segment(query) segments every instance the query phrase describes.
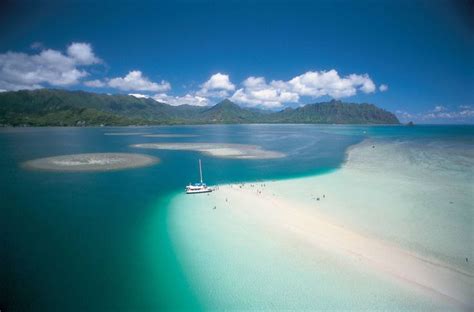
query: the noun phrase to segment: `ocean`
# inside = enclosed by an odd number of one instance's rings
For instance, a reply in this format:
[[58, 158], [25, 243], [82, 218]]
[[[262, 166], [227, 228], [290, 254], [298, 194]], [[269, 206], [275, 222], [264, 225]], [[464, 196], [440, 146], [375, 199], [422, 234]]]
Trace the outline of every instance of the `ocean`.
[[[472, 161], [474, 146], [474, 126], [347, 126], [325, 125], [205, 125], [198, 126], [131, 127], [115, 128], [12, 128], [0, 129], [0, 193], [2, 241], [0, 253], [0, 306], [6, 310], [91, 311], [120, 310], [203, 310], [210, 308], [201, 289], [197, 289], [182, 258], [183, 254], [175, 243], [170, 216], [174, 216], [175, 202], [189, 182], [196, 182], [199, 177], [197, 160], [202, 159], [205, 181], [210, 185], [256, 181], [269, 181], [321, 175], [336, 172], [345, 162], [348, 148], [369, 139], [415, 145], [421, 152], [411, 157], [440, 152], [432, 146], [442, 146], [450, 152], [437, 157], [446, 172], [458, 171], [466, 183], [473, 182], [471, 172], [464, 170]], [[160, 162], [154, 166], [106, 172], [56, 172], [31, 170], [21, 166], [25, 161], [45, 157], [81, 153], [101, 153], [105, 152], [138, 153], [159, 157]], [[153, 150], [135, 148], [130, 145], [157, 142], [205, 142], [250, 144], [287, 154], [284, 158], [258, 160], [219, 158], [191, 151]], [[340, 299], [357, 308], [357, 302], [364, 302], [364, 298], [355, 299], [349, 295], [355, 285], [334, 284], [329, 289], [312, 281], [312, 291], [330, 294], [327, 304], [320, 305], [329, 310]], [[403, 235], [393, 239], [408, 248], [425, 248], [428, 252], [439, 252], [444, 261], [455, 261], [444, 254], [450, 251], [450, 240], [443, 241], [443, 237], [425, 237], [417, 242], [405, 241]], [[461, 189], [461, 205], [451, 213], [468, 227], [473, 223], [472, 184]], [[276, 289], [280, 289], [290, 281], [299, 285], [292, 288], [290, 282], [287, 303], [305, 302], [290, 290], [304, 288], [305, 279], [292, 280], [290, 273], [274, 281]], [[234, 295], [247, 297], [246, 302], [255, 302], [252, 308], [273, 308], [265, 300], [265, 296], [245, 288], [244, 282]], [[393, 227], [365, 227], [361, 220], [354, 218], [349, 221], [363, 230], [391, 239], [396, 231]], [[212, 299], [214, 308], [225, 309], [229, 301], [216, 295]], [[280, 271], [293, 263], [291, 259], [282, 259], [274, 265]], [[143, 134], [173, 134], [181, 137], [144, 137]], [[333, 273], [318, 272], [316, 276], [327, 282]], [[206, 283], [230, 283], [233, 279], [224, 279]], [[421, 216], [417, 211], [410, 222], [416, 223]], [[219, 265], [219, 259], [209, 259], [209, 265]], [[345, 211], [331, 212], [343, 218]], [[444, 248], [436, 249], [436, 241], [440, 241]], [[452, 153], [454, 161], [443, 161]], [[447, 227], [455, 227], [452, 222], [446, 222]], [[331, 262], [331, 258], [323, 258], [323, 262]], [[218, 248], [208, 254], [215, 256]], [[450, 183], [449, 179], [439, 183]], [[235, 271], [228, 274], [235, 277]], [[236, 309], [247, 307], [232, 306]]]

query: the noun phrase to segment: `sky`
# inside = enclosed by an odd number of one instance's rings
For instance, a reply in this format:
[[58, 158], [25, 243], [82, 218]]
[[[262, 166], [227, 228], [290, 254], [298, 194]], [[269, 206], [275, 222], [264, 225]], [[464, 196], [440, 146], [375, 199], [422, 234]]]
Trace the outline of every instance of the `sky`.
[[227, 97], [242, 106], [275, 110], [334, 99], [357, 103], [368, 102], [393, 112], [403, 121], [411, 120], [422, 123], [474, 123], [474, 5], [468, 1], [374, 1], [365, 0], [351, 1], [153, 1], [130, 0], [102, 1], [82, 0], [45, 1], [3, 0], [0, 5], [0, 91], [46, 88], [55, 88], [147, 97], [170, 104], [212, 105]]

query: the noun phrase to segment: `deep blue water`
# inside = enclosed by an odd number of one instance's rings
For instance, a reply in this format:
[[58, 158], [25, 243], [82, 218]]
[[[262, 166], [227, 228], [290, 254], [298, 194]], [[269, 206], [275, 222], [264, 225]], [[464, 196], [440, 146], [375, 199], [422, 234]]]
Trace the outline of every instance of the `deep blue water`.
[[[200, 307], [180, 269], [167, 236], [166, 201], [173, 194], [182, 190], [187, 183], [198, 179], [197, 158], [203, 160], [205, 180], [209, 184], [266, 179], [276, 179], [325, 173], [338, 168], [344, 161], [346, 148], [368, 137], [421, 140], [432, 138], [473, 142], [474, 126], [344, 126], [292, 125], [217, 125], [202, 126], [127, 128], [17, 128], [0, 130], [0, 226], [1, 230], [0, 271], [0, 309], [13, 310], [156, 310]], [[20, 167], [24, 161], [47, 156], [94, 152], [129, 152], [153, 155], [162, 159], [159, 164], [149, 167], [109, 172], [70, 173], [33, 171]], [[267, 149], [280, 151], [287, 154], [286, 158], [267, 160], [239, 160], [215, 158], [194, 152], [136, 149], [129, 145], [150, 142], [213, 142], [255, 144]], [[143, 228], [149, 217], [156, 214], [156, 208], [163, 221], [160, 240], [161, 262], [151, 269], [143, 257]], [[139, 135], [123, 136], [106, 136], [111, 132], [129, 132], [191, 134], [197, 137], [165, 138], [152, 138]]]

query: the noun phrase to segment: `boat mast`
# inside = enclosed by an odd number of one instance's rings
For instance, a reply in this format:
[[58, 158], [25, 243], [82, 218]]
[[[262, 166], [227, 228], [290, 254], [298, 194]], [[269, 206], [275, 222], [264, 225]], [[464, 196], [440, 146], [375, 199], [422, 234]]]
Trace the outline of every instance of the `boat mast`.
[[199, 164], [200, 178], [200, 182], [202, 185], [203, 181], [202, 174], [201, 163], [201, 159], [199, 159]]

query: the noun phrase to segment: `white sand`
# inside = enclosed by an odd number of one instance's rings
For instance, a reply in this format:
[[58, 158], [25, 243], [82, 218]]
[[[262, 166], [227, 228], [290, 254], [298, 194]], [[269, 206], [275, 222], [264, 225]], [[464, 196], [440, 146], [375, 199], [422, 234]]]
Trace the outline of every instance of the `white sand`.
[[374, 237], [369, 237], [356, 232], [315, 211], [308, 213], [311, 207], [304, 207], [300, 204], [286, 200], [277, 194], [273, 195], [272, 184], [267, 185], [269, 191], [262, 187], [251, 187], [247, 184], [243, 187], [226, 185], [221, 187], [216, 195], [216, 205], [221, 209], [232, 210], [233, 222], [245, 222], [249, 219], [263, 227], [268, 227], [275, 231], [287, 234], [290, 239], [306, 244], [316, 252], [325, 251], [338, 254], [344, 257], [349, 257], [356, 261], [363, 261], [369, 266], [400, 281], [410, 287], [417, 287], [428, 295], [434, 296], [441, 300], [448, 300], [457, 306], [474, 308], [474, 303], [472, 299], [474, 295], [474, 277], [471, 273], [450, 266], [435, 259], [430, 259], [408, 251]]
[[140, 167], [149, 166], [159, 162], [158, 158], [146, 155], [125, 153], [89, 153], [85, 154], [77, 154], [56, 156], [37, 159], [27, 161], [22, 165], [26, 168], [31, 169], [53, 171], [75, 172], [90, 171], [106, 171]]
[[[459, 155], [456, 164], [447, 164], [446, 155], [436, 158], [435, 151], [420, 154], [412, 147], [366, 142], [350, 150], [347, 164], [342, 169], [328, 175], [274, 182], [247, 183], [243, 185], [224, 185], [210, 195], [178, 196], [172, 204], [171, 231], [191, 281], [203, 286], [208, 280], [237, 274], [233, 282], [211, 281], [208, 292], [212, 308], [226, 306], [236, 298], [218, 303], [222, 287], [227, 287], [232, 292], [239, 292], [234, 288], [240, 279], [250, 279], [242, 287], [251, 287], [252, 283], [259, 285], [261, 276], [272, 276], [265, 273], [253, 281], [244, 273], [253, 267], [236, 260], [238, 264], [220, 268], [218, 261], [212, 269], [207, 267], [213, 260], [210, 256], [223, 258], [235, 248], [239, 248], [241, 256], [265, 258], [258, 250], [277, 243], [280, 257], [286, 253], [303, 263], [308, 278], [322, 267], [316, 265], [324, 254], [344, 260], [346, 268], [356, 270], [362, 265], [385, 280], [425, 299], [439, 309], [451, 308], [465, 310], [474, 310], [474, 290], [472, 216], [472, 206], [469, 182], [471, 178], [470, 153]], [[289, 277], [286, 283], [293, 283], [303, 279], [304, 275]], [[308, 286], [294, 286], [300, 293], [312, 288]], [[300, 298], [285, 308], [293, 308], [304, 299]], [[343, 289], [345, 282], [335, 282], [338, 289]], [[365, 285], [352, 285], [354, 293]], [[452, 168], [446, 171], [436, 170], [440, 166]], [[276, 292], [282, 291], [277, 286], [268, 285]], [[281, 298], [270, 295], [271, 301], [276, 302]], [[267, 293], [258, 287], [259, 297]], [[211, 251], [205, 241], [212, 241]], [[433, 309], [425, 304], [421, 309]], [[290, 302], [291, 296], [286, 299], [281, 302]], [[455, 200], [455, 204], [450, 205], [449, 200]], [[259, 259], [254, 259], [252, 263], [259, 263]], [[468, 256], [471, 262], [463, 261]]]
[[173, 150], [185, 150], [201, 152], [211, 156], [224, 158], [243, 159], [271, 159], [285, 157], [285, 154], [279, 152], [262, 149], [260, 146], [239, 144], [215, 143], [147, 143], [143, 144], [136, 144], [130, 146], [137, 148]]
[[144, 137], [161, 138], [181, 138], [192, 137], [196, 137], [199, 135], [189, 134], [145, 134]]
[[104, 133], [104, 135], [109, 136], [138, 136], [147, 135], [147, 133], [143, 132], [107, 132], [109, 133]]

